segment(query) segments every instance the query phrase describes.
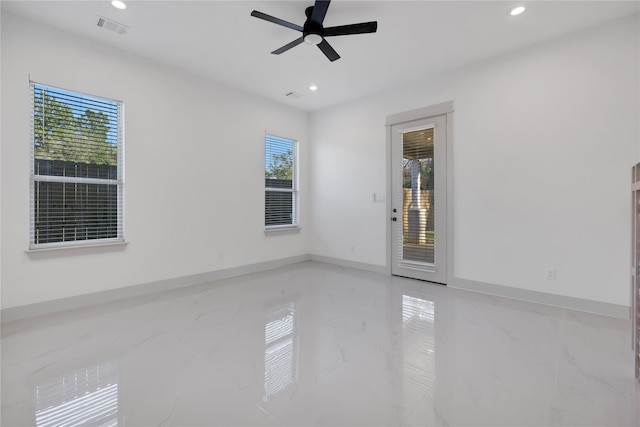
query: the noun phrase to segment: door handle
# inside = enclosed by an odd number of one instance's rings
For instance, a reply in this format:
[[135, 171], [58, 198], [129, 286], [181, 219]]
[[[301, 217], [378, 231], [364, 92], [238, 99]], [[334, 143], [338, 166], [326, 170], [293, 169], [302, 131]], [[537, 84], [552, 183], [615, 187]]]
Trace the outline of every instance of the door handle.
[[395, 217], [390, 218], [393, 220], [391, 221], [395, 221], [393, 222], [397, 221], [397, 218]]

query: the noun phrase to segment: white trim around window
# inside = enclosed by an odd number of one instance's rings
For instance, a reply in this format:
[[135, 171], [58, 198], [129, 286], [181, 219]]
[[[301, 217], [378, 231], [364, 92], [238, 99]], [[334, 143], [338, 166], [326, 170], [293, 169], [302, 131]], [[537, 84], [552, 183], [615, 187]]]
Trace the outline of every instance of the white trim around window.
[[300, 225], [299, 216], [300, 197], [299, 190], [299, 142], [292, 139], [265, 134], [265, 232], [298, 229]]
[[29, 250], [36, 250], [105, 245], [124, 243], [124, 107], [123, 102], [44, 85], [31, 81], [30, 86], [31, 147], [30, 178], [30, 233]]

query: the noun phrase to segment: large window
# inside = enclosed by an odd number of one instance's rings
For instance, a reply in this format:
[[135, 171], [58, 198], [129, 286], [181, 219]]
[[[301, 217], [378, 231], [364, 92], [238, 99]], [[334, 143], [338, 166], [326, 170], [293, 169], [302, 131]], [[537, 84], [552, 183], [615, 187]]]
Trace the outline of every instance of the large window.
[[124, 241], [123, 210], [124, 161], [123, 156], [123, 106], [120, 102], [46, 86], [31, 82], [32, 119], [31, 214], [30, 249], [37, 249], [62, 246], [74, 246]]
[[297, 141], [270, 135], [266, 135], [265, 140], [265, 227], [269, 229], [288, 228], [299, 226], [298, 201], [298, 145]]

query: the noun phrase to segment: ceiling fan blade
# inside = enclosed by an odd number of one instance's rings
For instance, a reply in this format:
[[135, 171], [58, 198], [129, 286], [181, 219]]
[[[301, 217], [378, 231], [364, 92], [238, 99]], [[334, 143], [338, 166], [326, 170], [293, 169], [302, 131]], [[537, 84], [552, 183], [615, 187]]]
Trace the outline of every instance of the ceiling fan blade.
[[255, 10], [251, 12], [251, 16], [283, 26], [297, 31], [301, 32], [303, 31], [303, 27], [289, 22], [263, 13]]
[[375, 33], [377, 30], [377, 21], [354, 24], [324, 28], [323, 36], [325, 37], [347, 35], [369, 33]]
[[322, 24], [326, 15], [330, 2], [330, 0], [316, 0], [316, 1], [313, 7], [313, 11], [310, 20], [320, 24]]
[[340, 56], [331, 46], [327, 41], [323, 39], [322, 42], [317, 45], [319, 48], [331, 62], [332, 62], [340, 58]]
[[270, 53], [277, 55], [278, 55], [289, 50], [290, 49], [300, 44], [304, 41], [304, 37], [301, 37], [285, 45], [278, 49]]

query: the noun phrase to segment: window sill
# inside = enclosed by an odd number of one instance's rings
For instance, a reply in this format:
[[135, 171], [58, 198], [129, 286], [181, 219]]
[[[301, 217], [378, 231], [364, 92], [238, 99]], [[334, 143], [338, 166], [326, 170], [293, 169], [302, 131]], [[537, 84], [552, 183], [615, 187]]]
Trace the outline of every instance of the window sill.
[[264, 232], [268, 235], [271, 234], [279, 234], [288, 232], [290, 233], [295, 232], [299, 232], [302, 228], [298, 225], [288, 225], [286, 226], [274, 226], [265, 228]]
[[24, 252], [31, 254], [53, 251], [80, 250], [87, 248], [108, 247], [123, 247], [128, 245], [128, 241], [120, 240], [118, 241], [96, 241], [89, 243], [63, 244], [56, 243], [31, 246]]

